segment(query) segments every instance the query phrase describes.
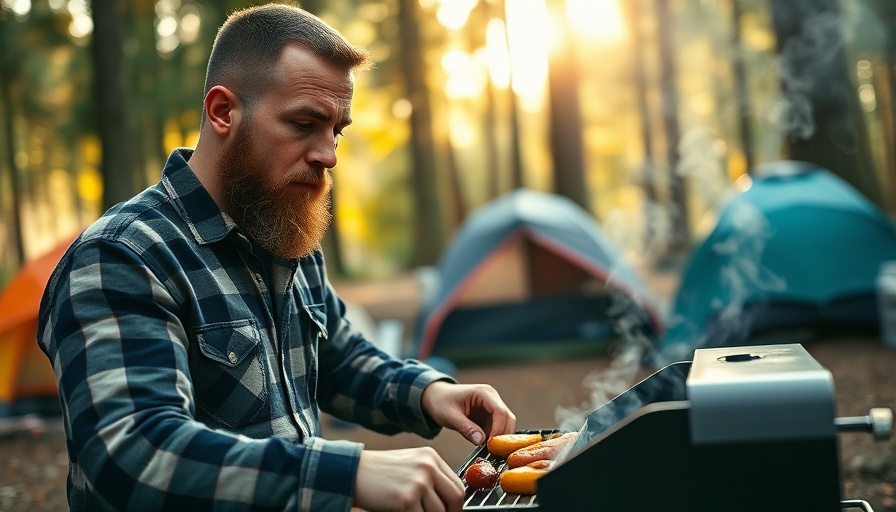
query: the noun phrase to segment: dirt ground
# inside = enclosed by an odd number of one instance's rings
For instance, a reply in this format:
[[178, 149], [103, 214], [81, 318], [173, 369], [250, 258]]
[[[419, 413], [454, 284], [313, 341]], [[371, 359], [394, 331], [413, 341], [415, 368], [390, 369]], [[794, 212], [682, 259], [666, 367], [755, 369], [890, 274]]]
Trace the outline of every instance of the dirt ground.
[[[521, 430], [555, 428], [560, 425], [559, 409], [587, 409], [591, 393], [585, 382], [601, 381], [613, 361], [613, 357], [597, 355], [573, 360], [547, 360], [458, 367], [454, 377], [465, 383], [488, 383], [495, 387], [517, 416], [517, 428]], [[50, 421], [19, 432], [0, 435], [0, 511], [66, 511], [65, 488], [67, 461], [64, 439], [59, 423]], [[870, 338], [840, 338], [804, 342], [805, 346], [815, 359], [832, 373], [835, 383], [837, 416], [865, 416], [872, 407], [893, 407], [896, 403], [896, 349], [885, 348], [879, 340]], [[840, 445], [843, 498], [866, 500], [876, 512], [896, 510], [896, 463], [896, 439], [875, 442], [868, 433], [840, 433], [838, 437]], [[325, 418], [325, 437], [363, 441], [371, 450], [429, 445], [434, 447], [452, 467], [459, 468], [474, 448], [454, 432], [444, 432], [430, 442], [408, 434], [389, 437], [380, 435]], [[344, 297], [366, 307], [374, 319], [391, 318], [407, 319], [414, 314], [407, 295], [408, 285], [393, 287], [384, 301], [382, 291], [370, 286], [343, 286], [340, 290]], [[648, 375], [642, 370], [631, 378], [636, 379]]]

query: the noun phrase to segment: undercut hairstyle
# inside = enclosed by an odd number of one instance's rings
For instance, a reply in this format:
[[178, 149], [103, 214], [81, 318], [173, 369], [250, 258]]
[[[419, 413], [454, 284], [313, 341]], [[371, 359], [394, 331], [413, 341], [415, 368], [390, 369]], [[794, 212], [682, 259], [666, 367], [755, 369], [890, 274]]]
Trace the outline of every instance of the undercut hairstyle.
[[[248, 116], [258, 99], [275, 83], [279, 76], [277, 65], [282, 51], [287, 45], [298, 44], [330, 63], [350, 71], [364, 70], [372, 64], [368, 49], [350, 43], [338, 32], [319, 18], [301, 8], [284, 4], [272, 3], [238, 10], [230, 14], [217, 33], [209, 59], [204, 86], [203, 97], [216, 85], [222, 85], [234, 92], [246, 106]], [[205, 123], [204, 107], [200, 125]]]

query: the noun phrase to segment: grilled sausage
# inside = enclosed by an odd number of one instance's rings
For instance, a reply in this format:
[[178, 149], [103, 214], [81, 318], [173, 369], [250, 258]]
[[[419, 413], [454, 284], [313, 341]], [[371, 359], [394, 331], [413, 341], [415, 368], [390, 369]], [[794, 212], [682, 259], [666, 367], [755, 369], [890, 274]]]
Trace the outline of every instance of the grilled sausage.
[[531, 495], [537, 493], [537, 480], [548, 472], [551, 462], [547, 460], [540, 460], [524, 466], [505, 470], [501, 474], [499, 479], [502, 490], [507, 493], [526, 495]]
[[533, 434], [511, 434], [497, 435], [490, 438], [487, 443], [489, 453], [498, 457], [505, 458], [513, 452], [521, 448], [540, 442], [544, 440], [543, 436], [538, 433]]
[[539, 460], [552, 460], [556, 458], [565, 446], [577, 438], [579, 432], [568, 432], [559, 437], [543, 441], [518, 449], [507, 456], [507, 464], [509, 468], [518, 468]]

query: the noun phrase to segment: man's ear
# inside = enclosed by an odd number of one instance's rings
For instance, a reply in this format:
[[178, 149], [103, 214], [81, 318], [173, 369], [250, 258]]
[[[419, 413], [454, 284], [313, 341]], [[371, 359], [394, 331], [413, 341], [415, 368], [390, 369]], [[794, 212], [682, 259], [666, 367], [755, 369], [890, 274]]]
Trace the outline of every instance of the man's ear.
[[217, 85], [210, 89], [206, 95], [204, 104], [206, 119], [210, 126], [217, 134], [223, 138], [227, 137], [236, 130], [236, 125], [240, 117], [240, 105], [239, 100], [235, 94], [224, 86]]

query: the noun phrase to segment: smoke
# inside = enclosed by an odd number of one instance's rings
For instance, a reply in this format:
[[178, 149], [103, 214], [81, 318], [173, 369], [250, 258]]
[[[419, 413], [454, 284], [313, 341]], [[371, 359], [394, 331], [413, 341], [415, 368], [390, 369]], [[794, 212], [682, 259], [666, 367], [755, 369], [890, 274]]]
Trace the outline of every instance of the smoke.
[[[674, 232], [673, 225], [674, 213], [667, 207], [659, 203], [648, 201], [642, 197], [639, 211], [635, 209], [614, 208], [607, 211], [601, 226], [603, 231], [616, 247], [620, 248], [627, 262], [635, 268], [644, 268], [664, 254], [673, 240]], [[641, 169], [645, 172], [654, 172]]]
[[[649, 343], [642, 337], [634, 337], [628, 340], [623, 336], [622, 341], [616, 348], [614, 356], [608, 368], [589, 373], [584, 379], [583, 386], [588, 391], [588, 399], [577, 407], [558, 407], [555, 416], [559, 429], [572, 431], [581, 429], [585, 422], [585, 418], [593, 411], [606, 416], [609, 422], [611, 416], [615, 420], [615, 412], [610, 401], [630, 387], [641, 368], [641, 362]], [[600, 407], [606, 404], [611, 407]]]
[[[815, 12], [800, 21], [800, 29], [786, 40], [774, 65], [774, 72], [782, 83], [782, 95], [771, 104], [759, 108], [780, 134], [793, 140], [807, 140], [818, 130], [812, 105], [826, 102], [829, 95], [847, 94], [852, 91], [832, 90], [833, 81], [827, 79], [844, 52], [841, 20], [832, 12]], [[612, 425], [652, 397], [627, 394], [647, 359], [657, 364], [689, 360], [693, 353], [694, 344], [676, 344], [657, 355], [655, 343], [639, 329], [644, 320], [637, 312], [644, 309], [630, 306], [630, 297], [614, 296], [613, 315], [620, 336], [608, 368], [588, 374], [583, 385], [589, 397], [576, 407], [558, 407], [555, 415], [561, 430], [580, 430], [586, 421], [599, 425]], [[714, 335], [729, 341], [744, 339], [749, 331], [750, 316], [745, 309], [746, 301], [758, 291], [772, 292], [786, 289], [785, 279], [761, 265], [767, 242], [775, 234], [766, 217], [754, 206], [745, 202], [734, 202], [726, 212], [731, 227], [710, 248], [723, 263], [715, 277], [727, 294], [710, 306], [716, 314]], [[683, 94], [678, 110], [681, 136], [678, 145], [679, 160], [673, 171], [687, 180], [691, 199], [688, 205], [707, 205], [716, 210], [728, 202], [733, 191], [727, 166], [732, 154], [722, 127], [716, 129], [719, 119], [709, 119], [707, 110], [689, 102], [692, 95]], [[613, 209], [604, 216], [603, 230], [636, 268], [649, 265], [664, 255], [673, 242], [676, 212], [672, 205], [648, 201], [645, 194], [641, 198], [639, 209]], [[629, 173], [634, 185], [653, 184], [661, 189], [668, 184], [649, 159]], [[717, 46], [729, 57], [743, 48], [728, 48], [723, 42]], [[846, 132], [836, 143], [848, 146], [854, 143]], [[668, 304], [660, 304], [661, 311], [668, 310]], [[707, 344], [705, 339], [698, 340], [698, 346]], [[754, 96], [753, 100], [762, 103], [762, 97]], [[667, 325], [679, 319], [667, 318]], [[701, 325], [695, 332], [704, 332]], [[730, 113], [740, 115], [736, 108]]]
[[808, 140], [816, 132], [816, 125], [814, 121], [811, 102], [809, 98], [802, 94], [796, 92], [788, 91], [773, 107], [769, 114], [771, 123], [780, 130], [781, 134], [787, 136], [792, 140]]
[[735, 201], [729, 207], [730, 223], [731, 227], [723, 237], [711, 246], [712, 251], [725, 263], [719, 270], [720, 289], [731, 291], [729, 297], [720, 304], [713, 304], [713, 310], [719, 309], [717, 324], [719, 331], [715, 333], [721, 339], [732, 341], [743, 341], [749, 329], [750, 316], [744, 314], [744, 306], [748, 298], [756, 291], [783, 291], [787, 285], [786, 280], [761, 264], [762, 256], [768, 241], [774, 234], [765, 215], [754, 205], [744, 201]]
[[[582, 383], [588, 397], [576, 406], [568, 407], [559, 406], [555, 412], [556, 423], [562, 431], [580, 431], [588, 420], [589, 427], [575, 445], [580, 447], [594, 431], [595, 425], [609, 426], [640, 405], [640, 399], [628, 394], [624, 403], [612, 401], [631, 387], [644, 367], [644, 362], [655, 357], [657, 342], [644, 300], [648, 300], [662, 312], [663, 305], [657, 296], [646, 290], [627, 293], [617, 287], [626, 281], [621, 275], [639, 268], [643, 269], [666, 251], [672, 241], [674, 212], [669, 207], [642, 198], [640, 211], [635, 211], [619, 208], [611, 209], [604, 218], [602, 229], [615, 246], [621, 249], [626, 264], [611, 268], [607, 281], [610, 285], [606, 290], [609, 300], [608, 315], [618, 338], [610, 350], [609, 367], [589, 373]], [[649, 174], [657, 171], [652, 165], [645, 164], [630, 175], [634, 182], [650, 178]]]
[[[775, 67], [776, 74], [781, 83], [783, 94], [769, 110], [769, 120], [782, 136], [793, 142], [804, 141], [813, 137], [819, 129], [815, 108], [843, 111], [856, 94], [850, 80], [843, 80], [840, 75], [849, 61], [847, 44], [860, 40], [860, 46], [879, 46], [885, 31], [877, 18], [858, 2], [840, 2], [839, 12], [819, 11], [817, 7], [805, 2], [785, 6], [780, 1], [778, 16], [789, 34], [780, 50]], [[858, 150], [861, 142], [858, 127], [846, 117], [840, 115], [837, 122], [824, 124], [827, 138], [846, 153], [851, 154]]]
[[709, 127], [692, 116], [692, 121], [684, 125], [683, 132], [678, 146], [680, 158], [675, 172], [682, 177], [690, 178], [691, 187], [690, 192], [698, 197], [701, 202], [711, 204], [717, 201], [731, 185], [729, 177], [724, 165], [724, 158], [727, 151], [727, 144], [714, 134]]
[[770, 120], [782, 133], [793, 141], [806, 140], [812, 137], [817, 129], [813, 113], [813, 100], [824, 99], [825, 96], [845, 94], [849, 91], [837, 91], [832, 85], [838, 81], [827, 81], [823, 78], [832, 74], [832, 70], [837, 69], [837, 59], [842, 57], [843, 50], [840, 18], [833, 12], [817, 12], [811, 14], [800, 26], [800, 30], [787, 38], [781, 49], [776, 66], [784, 94], [770, 112]]
[[[607, 368], [591, 372], [582, 382], [588, 398], [574, 407], [557, 407], [555, 418], [561, 430], [581, 431], [583, 437], [575, 445], [582, 446], [592, 437], [663, 394], [683, 395], [684, 379], [664, 379], [653, 388], [630, 392], [646, 361], [662, 364], [691, 360], [693, 347], [675, 353], [675, 346], [660, 355], [657, 351], [657, 341], [643, 329], [649, 322], [644, 309], [630, 295], [620, 292], [611, 292], [611, 305], [609, 313], [619, 338], [611, 353], [611, 362]], [[713, 305], [719, 308], [718, 325], [728, 336], [749, 332], [743, 304], [754, 289], [780, 290], [786, 287], [786, 281], [760, 265], [767, 241], [774, 233], [764, 215], [754, 206], [745, 202], [734, 202], [728, 212], [731, 229], [711, 247], [712, 251], [726, 262], [717, 277], [730, 295], [724, 303]], [[718, 205], [729, 198], [732, 189], [722, 163], [725, 149], [713, 132], [695, 116], [689, 117], [680, 144], [681, 162], [675, 171], [688, 177], [695, 183], [694, 192], [706, 203]], [[613, 210], [605, 218], [604, 228], [609, 238], [635, 263], [643, 263], [665, 251], [671, 241], [672, 224], [675, 213], [669, 207], [644, 200], [641, 212]], [[612, 283], [616, 273], [622, 270], [616, 268], [608, 280]]]

